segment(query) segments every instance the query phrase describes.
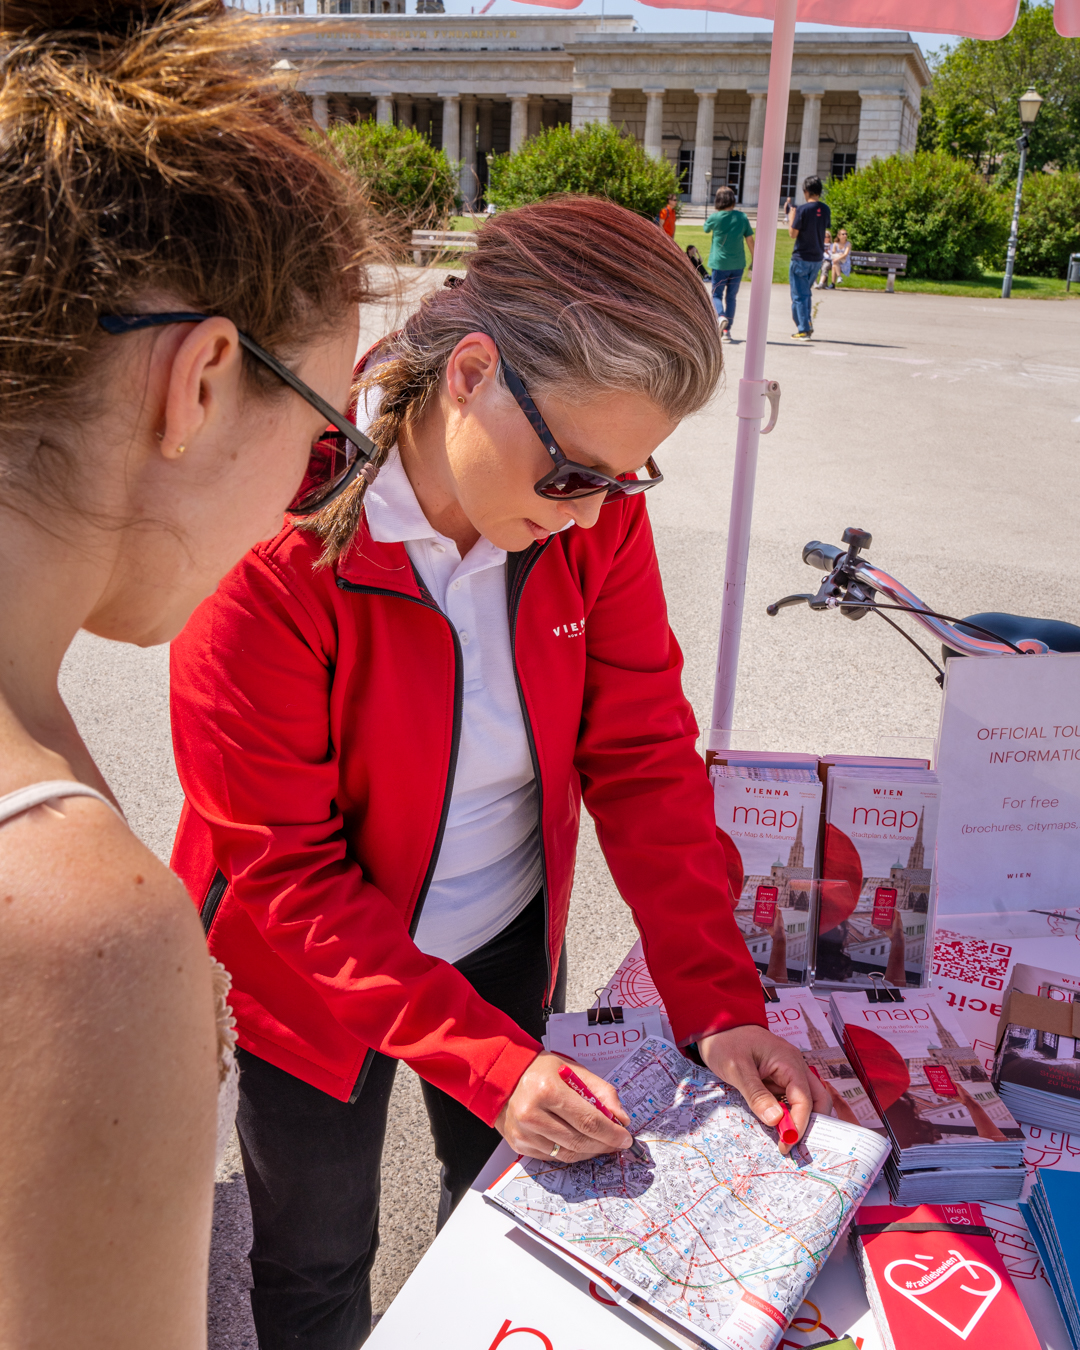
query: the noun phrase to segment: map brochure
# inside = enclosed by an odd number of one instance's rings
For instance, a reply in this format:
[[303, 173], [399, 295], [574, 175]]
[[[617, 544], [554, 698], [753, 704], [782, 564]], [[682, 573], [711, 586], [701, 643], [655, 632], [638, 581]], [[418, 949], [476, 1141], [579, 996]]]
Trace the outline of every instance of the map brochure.
[[651, 1037], [671, 1037], [662, 1009], [656, 1007], [622, 1008], [622, 1021], [590, 1024], [586, 1013], [553, 1014], [548, 1018], [543, 1043], [545, 1049], [564, 1055], [604, 1077], [624, 1059], [628, 1053]]
[[1043, 1340], [1036, 1335], [978, 1203], [909, 1207], [863, 1205], [850, 1229], [849, 1239], [860, 1268], [874, 1319], [887, 1350], [905, 1350], [913, 1346], [954, 1347], [958, 1350], [1042, 1350]]
[[874, 1130], [886, 1137], [885, 1127], [832, 1030], [825, 1007], [806, 988], [777, 989], [778, 1003], [766, 1003], [768, 1029], [798, 1048], [808, 1066], [828, 1090], [832, 1103], [830, 1114], [833, 1118]]
[[1035, 1242], [1075, 1350], [1080, 1350], [1080, 1302], [1077, 1285], [1080, 1273], [1080, 1175], [1038, 1168], [1028, 1203], [1021, 1203], [1020, 1207]]
[[932, 875], [940, 790], [935, 774], [928, 769], [832, 765], [827, 776], [815, 985], [870, 987], [875, 973], [897, 987], [920, 987], [926, 983], [928, 941], [932, 932], [930, 911]]
[[1019, 963], [1015, 965], [1004, 998], [992, 1078], [999, 1095], [1020, 1122], [1080, 1134], [1080, 977]]
[[[894, 1199], [906, 1203], [913, 1193], [931, 1202], [1016, 1198], [1023, 1184], [1023, 1132], [995, 1091], [974, 1049], [964, 1043], [962, 1034], [943, 997], [930, 991], [906, 990], [901, 1003], [870, 1003], [865, 991], [834, 991], [830, 997], [832, 1023], [855, 1069], [887, 1128], [895, 1152], [886, 1173]], [[900, 1184], [916, 1173], [908, 1186]]]
[[621, 1152], [574, 1164], [521, 1158], [490, 1186], [485, 1197], [571, 1262], [583, 1264], [610, 1287], [630, 1313], [643, 1301], [655, 1314], [714, 1350], [775, 1350], [790, 1320], [876, 1178], [889, 1149], [885, 1139], [860, 1127], [815, 1115], [803, 1141], [786, 1157], [779, 1152], [776, 1133], [759, 1123], [740, 1094], [666, 1042], [655, 1037], [630, 1054], [609, 1077], [651, 1162], [643, 1165]]
[[736, 921], [759, 972], [775, 985], [805, 984], [809, 976], [817, 907], [817, 890], [814, 879], [823, 786], [815, 771], [799, 768], [765, 768], [715, 765], [711, 770], [717, 832], [726, 855], [728, 876], [734, 898]]

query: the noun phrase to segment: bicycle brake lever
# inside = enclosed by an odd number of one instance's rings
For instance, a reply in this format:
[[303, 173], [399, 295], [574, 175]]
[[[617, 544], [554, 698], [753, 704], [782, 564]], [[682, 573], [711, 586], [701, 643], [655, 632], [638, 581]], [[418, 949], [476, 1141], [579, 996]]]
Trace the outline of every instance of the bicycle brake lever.
[[771, 616], [775, 617], [782, 608], [804, 602], [808, 603], [815, 598], [811, 594], [796, 594], [785, 597], [771, 604], [766, 607], [766, 613]]

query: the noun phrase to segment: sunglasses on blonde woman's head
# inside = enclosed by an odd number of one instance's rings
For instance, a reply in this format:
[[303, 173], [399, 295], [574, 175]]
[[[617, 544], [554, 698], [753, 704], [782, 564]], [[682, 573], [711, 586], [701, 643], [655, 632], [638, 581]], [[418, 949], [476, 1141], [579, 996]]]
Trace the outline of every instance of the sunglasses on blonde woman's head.
[[663, 476], [650, 455], [644, 467], [648, 477], [644, 479], [633, 477], [618, 479], [570, 460], [560, 448], [521, 379], [505, 361], [501, 359], [502, 372], [509, 390], [553, 461], [553, 469], [534, 485], [534, 491], [543, 498], [560, 501], [584, 498], [604, 493], [606, 503], [618, 498], [643, 492], [663, 481]]
[[[377, 470], [370, 464], [377, 447], [368, 437], [291, 371], [246, 334], [238, 329], [238, 337], [242, 346], [325, 418], [336, 435], [324, 435], [313, 448], [307, 472], [295, 499], [288, 509], [292, 515], [312, 514], [336, 499], [361, 476], [372, 482]], [[200, 323], [212, 316], [199, 313], [176, 312], [148, 314], [104, 315], [99, 317], [99, 324], [108, 334], [119, 335], [148, 328], [181, 323]]]

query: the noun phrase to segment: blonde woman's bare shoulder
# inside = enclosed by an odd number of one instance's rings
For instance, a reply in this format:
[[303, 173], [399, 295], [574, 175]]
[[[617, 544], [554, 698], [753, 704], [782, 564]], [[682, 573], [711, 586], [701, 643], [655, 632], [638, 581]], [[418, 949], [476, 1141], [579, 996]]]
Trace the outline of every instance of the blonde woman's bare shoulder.
[[210, 965], [196, 912], [181, 885], [104, 803], [83, 796], [32, 809], [0, 826], [0, 1138], [0, 1277], [0, 1326], [34, 1328], [25, 1343], [67, 1345], [83, 1350], [188, 1350], [205, 1344], [205, 1235], [209, 1226], [216, 1124], [217, 1047]]

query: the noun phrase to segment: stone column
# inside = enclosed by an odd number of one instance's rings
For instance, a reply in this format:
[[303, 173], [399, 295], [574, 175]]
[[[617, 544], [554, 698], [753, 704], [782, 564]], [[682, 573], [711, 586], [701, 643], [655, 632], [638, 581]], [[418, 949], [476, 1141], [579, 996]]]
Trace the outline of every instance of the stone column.
[[889, 157], [900, 150], [903, 117], [904, 93], [894, 90], [859, 90], [861, 105], [856, 166], [861, 169], [877, 157]]
[[414, 100], [407, 96], [398, 96], [394, 101], [396, 106], [397, 124], [401, 127], [410, 127], [414, 125]]
[[751, 89], [747, 91], [751, 99], [743, 182], [742, 204], [746, 206], [757, 206], [759, 201], [761, 169], [764, 137], [766, 102], [766, 92]]
[[493, 101], [489, 99], [480, 100], [478, 111], [478, 132], [477, 147], [480, 154], [485, 154], [493, 149]]
[[510, 152], [512, 154], [519, 150], [527, 138], [528, 134], [529, 95], [516, 93], [507, 95], [511, 105]]
[[706, 170], [712, 170], [715, 103], [717, 92], [715, 88], [695, 89], [699, 102], [696, 129], [694, 158], [691, 185], [691, 205], [705, 205], [708, 193], [708, 181], [705, 176]]
[[821, 113], [823, 90], [817, 89], [802, 89], [804, 105], [801, 134], [796, 202], [800, 201], [803, 181], [809, 176], [818, 174], [818, 167]]
[[476, 167], [477, 98], [473, 95], [462, 96], [461, 109], [460, 146], [460, 158], [462, 162], [460, 181], [460, 189], [463, 201], [463, 209], [469, 211], [474, 209], [478, 186]]
[[392, 97], [384, 95], [376, 95], [376, 120], [379, 125], [393, 125], [394, 102]]
[[644, 152], [655, 160], [663, 159], [662, 133], [663, 121], [663, 104], [665, 88], [645, 87], [643, 91], [646, 95], [647, 103], [644, 136]]
[[530, 139], [540, 133], [542, 122], [543, 100], [536, 96], [530, 96], [527, 106], [527, 135]]
[[572, 99], [571, 127], [575, 130], [590, 123], [610, 123], [611, 88], [574, 92]]
[[460, 148], [460, 95], [456, 93], [440, 93], [436, 95], [443, 103], [442, 131], [442, 142], [441, 146], [451, 163], [458, 160]]
[[328, 95], [324, 93], [317, 93], [312, 95], [312, 117], [316, 125], [325, 130], [329, 128], [329, 104]]

